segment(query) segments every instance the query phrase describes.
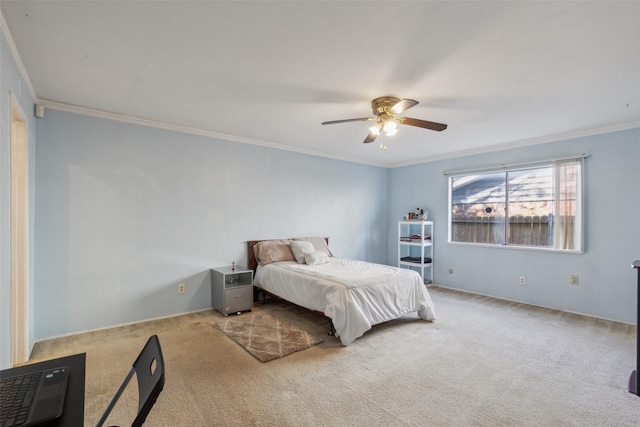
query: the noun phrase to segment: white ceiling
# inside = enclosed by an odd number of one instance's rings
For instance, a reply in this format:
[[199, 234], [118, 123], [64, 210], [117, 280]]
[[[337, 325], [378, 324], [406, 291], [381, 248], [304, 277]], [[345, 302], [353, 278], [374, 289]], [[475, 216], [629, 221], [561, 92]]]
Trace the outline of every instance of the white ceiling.
[[[0, 7], [36, 95], [45, 106], [73, 106], [149, 120], [239, 142], [248, 142], [376, 165], [393, 166], [606, 131], [640, 126], [640, 2], [594, 1], [545, 2], [371, 1], [3, 1]], [[421, 102], [403, 115], [448, 124], [449, 128], [441, 133], [403, 125], [394, 137], [383, 137], [371, 144], [363, 144], [370, 123], [358, 122], [321, 126], [322, 121], [371, 116], [370, 100], [387, 94]], [[381, 139], [389, 148], [385, 152], [378, 147]]]

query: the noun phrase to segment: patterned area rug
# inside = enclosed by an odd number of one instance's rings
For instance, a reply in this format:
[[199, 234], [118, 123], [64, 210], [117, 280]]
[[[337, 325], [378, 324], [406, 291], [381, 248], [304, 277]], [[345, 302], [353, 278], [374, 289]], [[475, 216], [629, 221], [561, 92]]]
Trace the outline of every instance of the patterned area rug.
[[311, 335], [307, 332], [269, 314], [257, 312], [250, 312], [237, 316], [230, 316], [212, 325], [244, 348], [262, 363], [272, 360], [306, 349], [323, 342], [323, 339]]

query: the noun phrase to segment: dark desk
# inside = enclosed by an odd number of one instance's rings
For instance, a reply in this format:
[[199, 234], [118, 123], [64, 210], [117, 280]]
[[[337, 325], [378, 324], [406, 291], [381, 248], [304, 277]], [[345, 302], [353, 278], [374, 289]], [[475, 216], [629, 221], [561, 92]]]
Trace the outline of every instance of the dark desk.
[[40, 362], [0, 371], [2, 377], [26, 373], [63, 366], [69, 367], [69, 374], [64, 409], [62, 417], [55, 422], [47, 425], [53, 426], [76, 427], [82, 427], [84, 423], [85, 381], [85, 374], [86, 354], [83, 353], [74, 355]]

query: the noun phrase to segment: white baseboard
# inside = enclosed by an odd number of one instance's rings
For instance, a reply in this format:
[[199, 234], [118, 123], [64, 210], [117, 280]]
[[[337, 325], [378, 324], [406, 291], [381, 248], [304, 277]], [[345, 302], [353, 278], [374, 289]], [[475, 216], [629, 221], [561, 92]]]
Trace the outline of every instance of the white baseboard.
[[[57, 335], [39, 339], [34, 340], [34, 345], [39, 342], [60, 338], [78, 335], [81, 334], [106, 330], [130, 325], [142, 323], [146, 323], [159, 320], [182, 316], [195, 313], [206, 311], [213, 310], [213, 308], [205, 308], [203, 309], [163, 316], [147, 319], [119, 324], [98, 328], [74, 332], [66, 334]], [[33, 351], [33, 346], [31, 350]]]
[[543, 308], [577, 315], [587, 317], [623, 324], [630, 325], [635, 325], [635, 323], [631, 323], [588, 314], [567, 310], [560, 309], [558, 308], [539, 305], [517, 300], [486, 294], [481, 293], [457, 288], [434, 284], [429, 286], [438, 287], [454, 291], [482, 296], [496, 299], [506, 301], [513, 302], [530, 306], [535, 307]]

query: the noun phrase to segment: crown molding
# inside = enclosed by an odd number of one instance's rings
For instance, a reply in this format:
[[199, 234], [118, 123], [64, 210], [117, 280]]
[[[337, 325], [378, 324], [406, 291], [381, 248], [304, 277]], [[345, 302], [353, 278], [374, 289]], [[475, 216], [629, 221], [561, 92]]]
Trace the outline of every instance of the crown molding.
[[556, 134], [538, 138], [527, 139], [506, 143], [497, 144], [477, 149], [463, 150], [442, 155], [416, 159], [409, 162], [403, 162], [391, 164], [386, 164], [358, 161], [327, 153], [287, 146], [271, 142], [235, 136], [222, 133], [151, 120], [72, 105], [44, 99], [36, 101], [48, 108], [107, 119], [168, 130], [211, 138], [266, 147], [269, 148], [344, 161], [390, 169], [407, 166], [487, 153], [492, 152], [577, 138], [631, 129], [640, 128], [640, 120], [612, 125]]
[[527, 139], [506, 143], [497, 144], [477, 149], [463, 150], [427, 158], [417, 159], [410, 162], [403, 162], [390, 165], [389, 168], [394, 168], [438, 161], [443, 160], [487, 153], [528, 146], [592, 136], [626, 130], [640, 128], [640, 120], [636, 121], [626, 122], [607, 126], [585, 129], [562, 133], [536, 138]]
[[339, 160], [381, 167], [389, 167], [383, 164], [368, 163], [356, 161], [327, 153], [293, 147], [283, 145], [271, 142], [249, 138], [242, 137], [211, 131], [168, 123], [146, 119], [115, 113], [68, 104], [45, 99], [39, 99], [38, 103], [48, 108], [101, 118], [167, 130], [229, 141], [266, 147], [269, 148]]

